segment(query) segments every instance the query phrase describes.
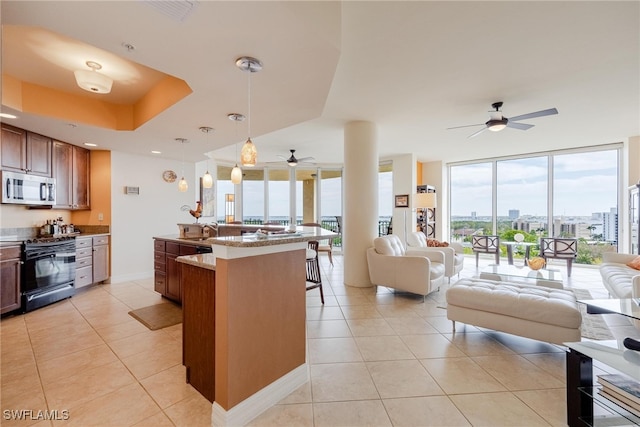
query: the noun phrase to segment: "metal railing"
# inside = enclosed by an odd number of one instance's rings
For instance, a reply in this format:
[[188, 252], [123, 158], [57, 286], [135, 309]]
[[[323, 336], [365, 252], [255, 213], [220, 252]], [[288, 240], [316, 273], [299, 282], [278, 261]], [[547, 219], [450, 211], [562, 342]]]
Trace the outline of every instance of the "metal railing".
[[[330, 231], [339, 232], [339, 225], [337, 219], [324, 218], [320, 220], [321, 227]], [[378, 236], [382, 236], [388, 234], [391, 221], [387, 219], [380, 219], [378, 222]], [[264, 223], [263, 219], [249, 218], [243, 221], [244, 224], [255, 225], [263, 225]], [[289, 226], [289, 219], [281, 219], [279, 220], [268, 221], [270, 224], [279, 225], [284, 227]], [[341, 235], [333, 239], [333, 245], [337, 247], [342, 247], [342, 237]], [[298, 219], [295, 224], [299, 225], [302, 224], [302, 220]], [[219, 224], [224, 224], [224, 221], [219, 221]]]

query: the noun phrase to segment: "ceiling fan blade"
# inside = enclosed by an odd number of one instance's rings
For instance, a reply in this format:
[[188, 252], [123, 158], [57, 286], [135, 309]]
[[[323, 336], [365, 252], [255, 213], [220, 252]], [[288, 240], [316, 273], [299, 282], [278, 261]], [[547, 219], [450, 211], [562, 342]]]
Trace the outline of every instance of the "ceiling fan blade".
[[510, 121], [517, 121], [529, 119], [539, 117], [551, 115], [558, 114], [558, 112], [556, 108], [553, 108], [549, 109], [543, 110], [509, 118]]
[[287, 159], [288, 161], [288, 157], [283, 156], [281, 155], [277, 155], [278, 158], [282, 158], [281, 159], [286, 161]]
[[313, 157], [302, 157], [304, 158], [299, 158], [297, 159], [298, 163], [303, 162], [307, 162], [315, 160], [315, 158]]
[[472, 138], [487, 130], [489, 128], [485, 126], [485, 127], [474, 133], [468, 136], [468, 138]]
[[462, 128], [478, 126], [485, 125], [485, 123], [479, 123], [481, 124], [477, 124], [467, 125], [459, 126], [447, 128], [445, 129], [448, 130]]
[[522, 130], [527, 130], [534, 126], [534, 125], [522, 123], [512, 122], [510, 119], [507, 124], [507, 127]]

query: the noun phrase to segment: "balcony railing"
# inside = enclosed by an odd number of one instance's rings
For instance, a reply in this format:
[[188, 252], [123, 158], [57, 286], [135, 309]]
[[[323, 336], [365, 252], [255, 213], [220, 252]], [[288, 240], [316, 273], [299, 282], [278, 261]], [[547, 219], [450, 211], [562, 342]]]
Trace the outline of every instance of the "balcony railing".
[[[335, 219], [325, 218], [321, 219], [321, 227], [330, 231], [339, 232], [338, 220], [333, 217]], [[380, 219], [378, 222], [378, 236], [382, 236], [388, 234], [391, 221], [388, 219]], [[243, 219], [243, 224], [258, 225], [263, 225], [264, 223], [263, 219], [251, 218]], [[269, 222], [286, 227], [289, 226], [289, 219], [280, 219], [278, 220], [270, 220]], [[342, 247], [342, 237], [341, 235], [333, 239], [333, 245], [336, 247]], [[299, 225], [302, 223], [302, 219], [298, 219], [295, 224]], [[221, 224], [225, 224], [223, 220], [218, 223]]]

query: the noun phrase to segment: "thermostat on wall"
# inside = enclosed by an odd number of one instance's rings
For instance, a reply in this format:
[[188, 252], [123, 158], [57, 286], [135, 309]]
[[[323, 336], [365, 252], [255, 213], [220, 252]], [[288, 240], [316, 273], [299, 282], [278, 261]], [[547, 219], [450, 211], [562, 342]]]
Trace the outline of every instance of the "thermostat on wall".
[[125, 194], [139, 195], [140, 193], [139, 187], [129, 186], [125, 186]]

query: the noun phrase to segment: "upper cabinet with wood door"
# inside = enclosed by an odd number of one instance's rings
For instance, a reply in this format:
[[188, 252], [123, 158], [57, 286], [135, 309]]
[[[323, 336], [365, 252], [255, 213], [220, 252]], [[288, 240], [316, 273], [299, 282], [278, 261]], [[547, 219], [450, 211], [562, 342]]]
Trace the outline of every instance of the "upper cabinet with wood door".
[[75, 146], [73, 146], [72, 167], [72, 209], [90, 209], [90, 150]]
[[3, 123], [1, 130], [2, 133], [0, 155], [0, 167], [4, 170], [20, 172], [26, 172], [35, 175], [50, 177], [52, 176], [52, 150], [53, 144], [51, 138], [11, 126]]
[[62, 142], [58, 141], [54, 141], [53, 148], [53, 177], [56, 178], [56, 203], [55, 207], [61, 209], [90, 209], [89, 199], [90, 151], [86, 149]]

